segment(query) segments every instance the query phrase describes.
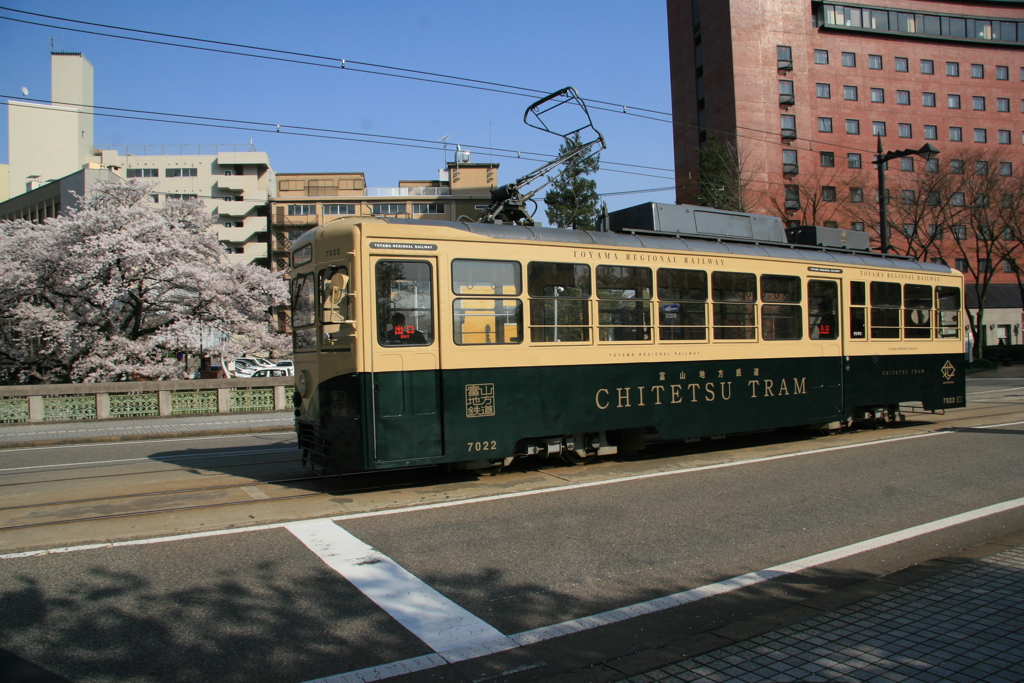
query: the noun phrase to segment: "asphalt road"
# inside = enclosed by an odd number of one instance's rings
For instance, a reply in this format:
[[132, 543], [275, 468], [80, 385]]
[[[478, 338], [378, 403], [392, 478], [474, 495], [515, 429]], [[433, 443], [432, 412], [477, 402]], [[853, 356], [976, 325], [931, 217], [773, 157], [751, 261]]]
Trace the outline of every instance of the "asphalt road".
[[[138, 539], [118, 546], [0, 557], [0, 648], [67, 681], [304, 681], [375, 667], [378, 676], [420, 666], [423, 670], [393, 680], [534, 680], [633, 652], [862, 579], [886, 573], [1024, 528], [1023, 505], [952, 522], [927, 532], [840, 553], [808, 569], [703, 600], [644, 614], [636, 606], [990, 506], [1021, 499], [1024, 486], [1024, 380], [971, 379], [969, 408], [939, 417], [913, 414], [901, 428], [793, 441], [767, 437], [664, 457], [575, 468], [527, 469], [478, 481], [453, 480], [427, 487], [335, 497], [307, 508], [293, 508], [260, 526], [239, 529], [233, 520], [187, 513], [144, 530], [134, 523], [102, 528], [108, 538]], [[139, 444], [122, 452], [110, 446], [3, 454], [0, 469], [47, 464], [81, 466], [95, 461], [192, 455], [205, 448], [284, 448], [286, 443], [267, 436], [202, 444]], [[437, 666], [438, 637], [456, 645], [490, 648], [491, 655]], [[611, 611], [618, 622], [593, 628], [587, 617]], [[295, 522], [318, 514], [334, 516], [335, 522]], [[82, 528], [81, 542], [97, 540], [97, 530]], [[231, 533], [194, 535], [213, 526]], [[175, 533], [150, 542], [157, 530]]]

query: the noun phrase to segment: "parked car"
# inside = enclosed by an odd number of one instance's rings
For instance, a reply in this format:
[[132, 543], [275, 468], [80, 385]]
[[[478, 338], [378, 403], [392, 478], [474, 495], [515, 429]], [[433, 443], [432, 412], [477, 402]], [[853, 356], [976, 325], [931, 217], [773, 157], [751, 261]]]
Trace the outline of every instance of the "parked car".
[[294, 369], [294, 365], [292, 360], [281, 360], [277, 362], [275, 367], [284, 367], [289, 368], [293, 370]]
[[264, 368], [255, 371], [249, 376], [253, 378], [270, 377], [279, 377], [292, 376], [294, 373], [294, 369], [283, 367], [281, 368]]

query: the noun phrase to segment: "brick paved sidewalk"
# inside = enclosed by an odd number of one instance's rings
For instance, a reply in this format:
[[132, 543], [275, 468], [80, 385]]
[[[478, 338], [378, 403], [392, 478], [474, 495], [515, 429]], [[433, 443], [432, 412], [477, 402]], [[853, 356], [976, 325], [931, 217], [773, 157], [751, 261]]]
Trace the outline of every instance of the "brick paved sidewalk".
[[710, 682], [794, 682], [833, 681], [896, 683], [901, 681], [1024, 682], [1024, 546], [962, 564], [908, 585], [774, 631], [622, 680], [633, 682], [663, 681]]
[[288, 431], [294, 428], [294, 419], [292, 411], [277, 411], [264, 413], [215, 414], [196, 416], [79, 421], [75, 422], [18, 424], [0, 426], [0, 449], [9, 448], [78, 443], [124, 441], [192, 436], [253, 433], [271, 431]]

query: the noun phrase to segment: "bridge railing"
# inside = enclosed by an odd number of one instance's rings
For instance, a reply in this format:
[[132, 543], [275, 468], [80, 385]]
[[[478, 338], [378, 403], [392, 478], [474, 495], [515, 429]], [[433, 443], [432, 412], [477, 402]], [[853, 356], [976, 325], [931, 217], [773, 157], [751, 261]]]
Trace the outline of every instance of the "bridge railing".
[[290, 400], [294, 377], [273, 377], [196, 380], [183, 380], [0, 386], [0, 424], [80, 420], [91, 420], [283, 410], [291, 408]]

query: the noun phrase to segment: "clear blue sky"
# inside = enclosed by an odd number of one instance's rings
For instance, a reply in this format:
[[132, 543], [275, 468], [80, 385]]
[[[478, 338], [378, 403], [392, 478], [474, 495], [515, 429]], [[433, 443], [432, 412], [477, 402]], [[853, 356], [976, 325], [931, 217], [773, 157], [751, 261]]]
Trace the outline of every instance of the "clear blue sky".
[[[407, 68], [551, 91], [573, 85], [583, 97], [669, 112], [670, 102], [665, 6], [662, 0], [569, 2], [552, 0], [412, 2], [296, 0], [291, 2], [164, 0], [126, 1], [0, 0], [2, 6], [72, 19]], [[50, 100], [50, 42], [57, 51], [82, 52], [95, 67], [95, 105], [256, 121], [386, 135], [437, 140], [448, 134], [452, 143], [554, 154], [561, 139], [529, 129], [521, 121], [531, 98], [326, 68], [190, 50], [72, 32], [70, 27], [110, 31], [68, 23], [57, 29], [0, 20], [0, 103], [28, 88], [29, 97]], [[443, 151], [298, 137], [278, 134], [96, 117], [95, 145], [246, 143], [268, 153], [277, 172], [364, 171], [370, 187], [395, 186], [400, 179], [435, 179], [444, 159]], [[605, 111], [592, 111], [594, 122], [609, 143], [601, 160], [672, 169], [671, 124]], [[633, 169], [659, 178], [603, 171], [597, 176], [599, 192], [610, 193], [672, 186], [671, 172]], [[671, 190], [655, 193], [607, 197], [611, 210], [650, 201], [673, 202]], [[500, 181], [508, 182], [534, 169], [536, 162], [493, 157], [500, 165]], [[58, 25], [62, 23], [0, 10], [0, 15]], [[7, 135], [0, 139], [0, 161], [7, 161]], [[7, 106], [0, 106], [0, 126], [6, 132]], [[474, 150], [474, 161], [490, 161], [486, 151]]]

